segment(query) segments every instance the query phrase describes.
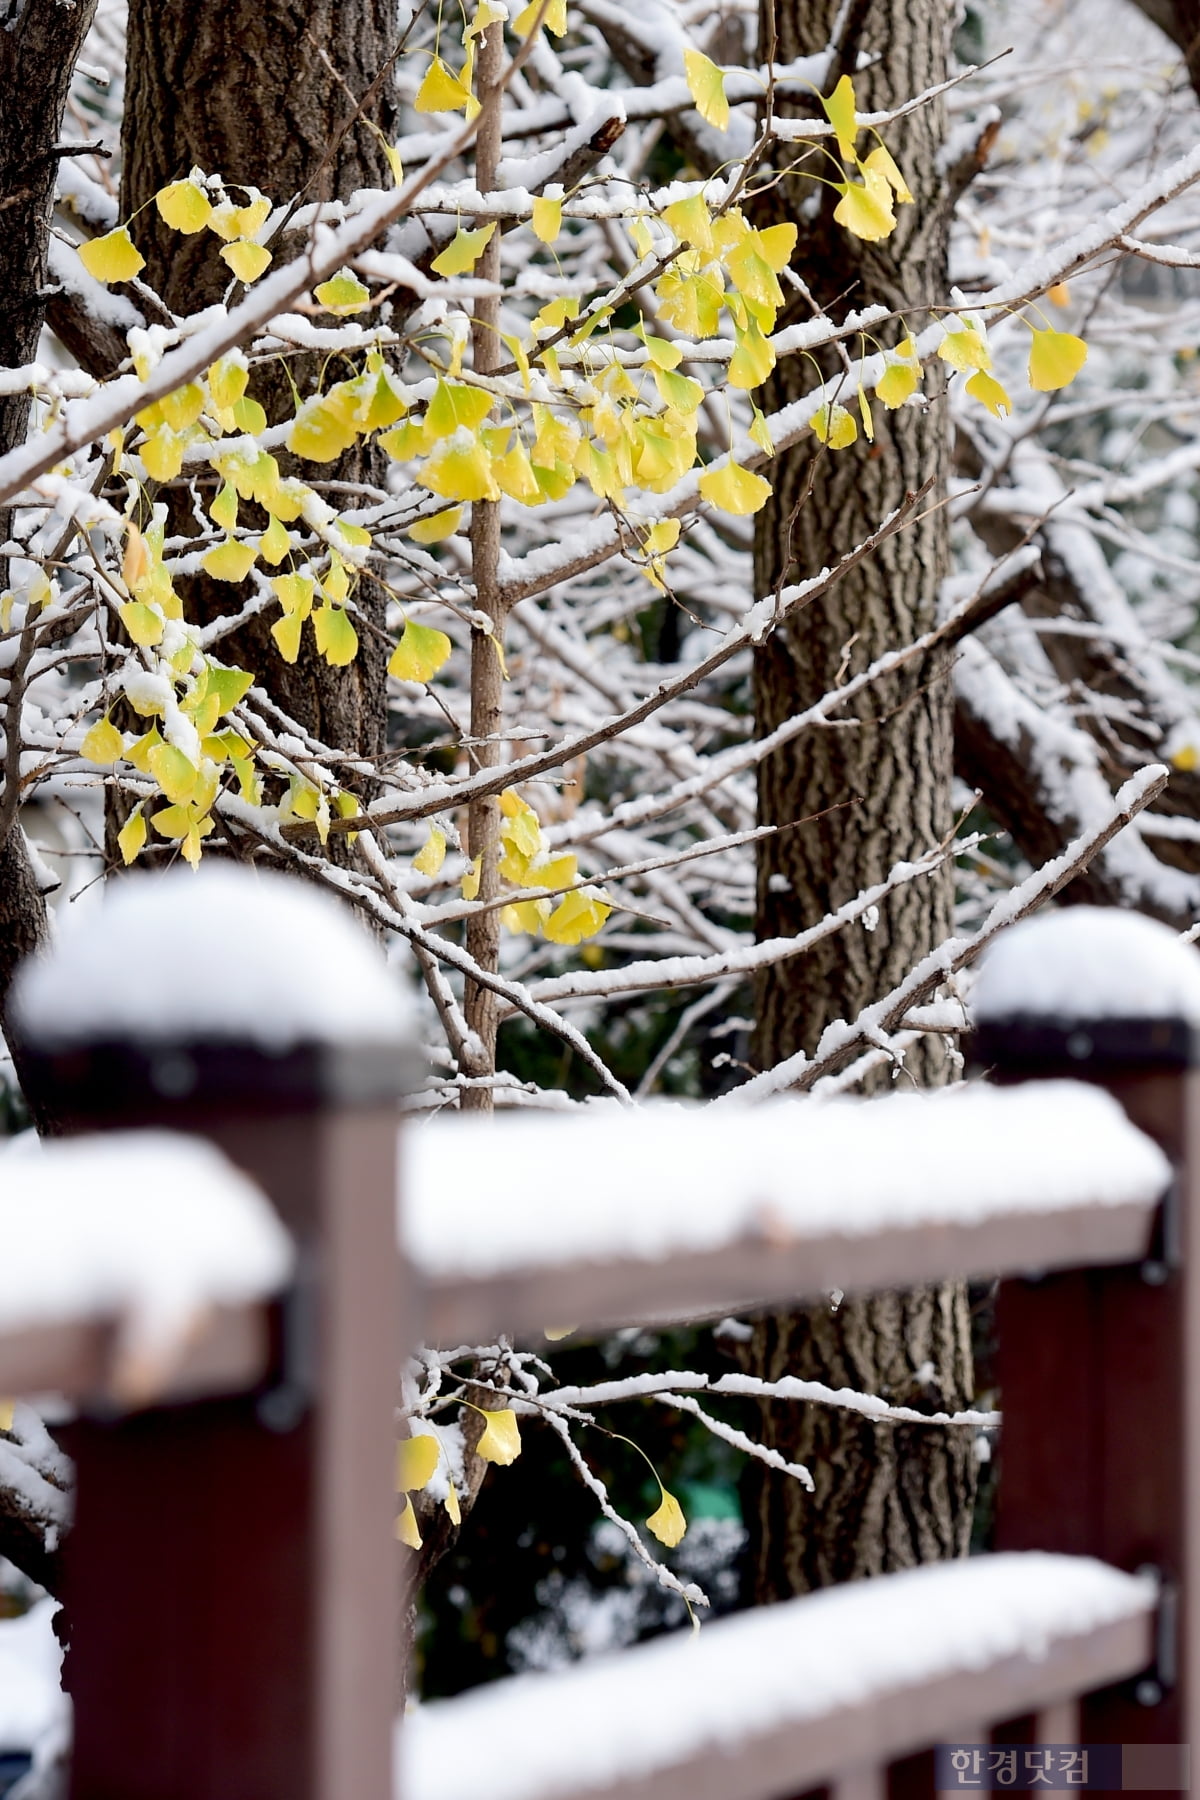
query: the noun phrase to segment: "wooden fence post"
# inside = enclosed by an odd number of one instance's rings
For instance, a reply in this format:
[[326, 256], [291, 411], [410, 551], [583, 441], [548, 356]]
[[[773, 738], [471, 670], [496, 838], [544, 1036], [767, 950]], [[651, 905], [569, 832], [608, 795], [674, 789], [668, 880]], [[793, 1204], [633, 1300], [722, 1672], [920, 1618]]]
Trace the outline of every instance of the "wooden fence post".
[[[412, 1055], [402, 1033], [379, 1033], [379, 996], [394, 980], [357, 925], [300, 883], [225, 869], [209, 879], [217, 915], [189, 937], [197, 906], [177, 917], [178, 882], [154, 877], [161, 929], [150, 919], [143, 971], [156, 968], [156, 953], [176, 960], [194, 984], [229, 982], [219, 918], [241, 935], [239, 961], [253, 960], [261, 1033], [243, 1008], [237, 1030], [159, 1021], [140, 1033], [121, 1004], [110, 1027], [92, 1005], [86, 1029], [63, 1043], [58, 1013], [65, 971], [48, 964], [29, 982], [22, 1011], [42, 1097], [70, 1131], [155, 1126], [206, 1136], [265, 1189], [298, 1242], [299, 1278], [275, 1314], [272, 1376], [259, 1392], [77, 1422], [68, 1445], [77, 1467], [77, 1515], [65, 1551], [65, 1605], [71, 1635], [65, 1673], [75, 1708], [74, 1800], [390, 1800], [399, 1639], [394, 1529], [394, 1446], [400, 1336], [396, 1212], [396, 1105]], [[364, 988], [365, 1042], [315, 1012], [306, 1026], [294, 940], [273, 930], [274, 907], [304, 910], [312, 958], [332, 961], [345, 1017], [353, 1017], [356, 979]], [[119, 920], [117, 898], [87, 927], [94, 959], [112, 959], [121, 947], [106, 937], [106, 913]], [[287, 1046], [272, 1045], [272, 994], [293, 1025]]]
[[[998, 1083], [1071, 1077], [1105, 1087], [1167, 1154], [1176, 1174], [1143, 1261], [1136, 1265], [1079, 1270], [1001, 1282], [997, 1303], [998, 1371], [1003, 1413], [995, 1547], [1091, 1554], [1125, 1570], [1153, 1567], [1162, 1584], [1156, 1664], [1128, 1682], [1085, 1698], [1080, 1706], [1077, 1741], [1148, 1747], [1126, 1755], [1126, 1791], [1173, 1791], [1182, 1781], [1176, 1753], [1154, 1747], [1185, 1745], [1200, 1722], [1197, 1583], [1200, 1560], [1200, 1081], [1195, 999], [1200, 987], [1200, 958], [1164, 928], [1138, 916], [1069, 908], [1016, 929], [981, 979], [972, 1061]], [[1046, 971], [1045, 989], [1023, 977], [1039, 968]]]

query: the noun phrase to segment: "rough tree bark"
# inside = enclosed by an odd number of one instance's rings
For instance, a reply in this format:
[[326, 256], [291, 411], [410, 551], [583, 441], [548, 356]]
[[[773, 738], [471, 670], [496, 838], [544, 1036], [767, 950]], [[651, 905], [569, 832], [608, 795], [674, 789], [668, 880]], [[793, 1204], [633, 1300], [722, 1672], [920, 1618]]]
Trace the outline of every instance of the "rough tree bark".
[[[0, 0], [0, 90], [6, 98], [0, 113], [0, 367], [18, 367], [35, 360], [47, 299], [47, 245], [63, 119], [72, 72], [95, 9], [95, 0], [64, 7], [55, 0]], [[0, 803], [0, 1017], [20, 1074], [20, 1045], [8, 1030], [8, 995], [16, 964], [43, 944], [47, 930], [46, 908], [19, 818], [20, 673], [33, 640], [24, 633], [9, 649], [15, 656], [5, 660], [4, 787]], [[33, 1578], [53, 1589], [56, 1559], [46, 1551], [43, 1529], [17, 1495], [0, 1490], [0, 1553]], [[0, 396], [0, 456], [24, 442], [29, 420], [29, 395]], [[10, 512], [0, 509], [0, 543], [10, 537]], [[0, 590], [7, 586], [7, 561], [0, 558]]]
[[[257, 187], [279, 202], [301, 194], [306, 202], [347, 197], [361, 187], [390, 185], [383, 147], [367, 119], [392, 140], [396, 115], [391, 82], [382, 76], [396, 47], [395, 7], [381, 0], [130, 0], [121, 202], [123, 218], [137, 213], [136, 240], [148, 262], [144, 277], [175, 312], [193, 312], [224, 297], [231, 278], [210, 232], [184, 238], [164, 225], [150, 201], [161, 187], [197, 166], [234, 184]], [[376, 756], [386, 747], [386, 681], [385, 596], [376, 583], [364, 578], [355, 593], [364, 618], [358, 657], [347, 669], [329, 667], [306, 630], [297, 663], [285, 664], [269, 635], [270, 617], [262, 614], [218, 646], [222, 659], [254, 671], [278, 705], [311, 734], [345, 752]], [[256, 372], [250, 389], [273, 421], [289, 415], [293, 402], [287, 366], [303, 390], [320, 363], [293, 359]], [[383, 484], [383, 453], [357, 447], [330, 465], [293, 467], [286, 453], [279, 458], [285, 474], [302, 472], [306, 480]], [[205, 621], [229, 609], [229, 588], [199, 577], [186, 584], [191, 615]], [[271, 245], [278, 259], [302, 247], [298, 235]], [[333, 503], [357, 504], [352, 493]], [[120, 825], [114, 813], [108, 835]]]
[[[869, 708], [764, 763], [759, 783], [759, 822], [785, 825], [837, 806], [829, 816], [761, 842], [757, 878], [757, 931], [762, 938], [796, 933], [907, 858], [941, 840], [951, 827], [952, 707], [946, 667], [936, 663], [876, 688]], [[753, 1595], [765, 1602], [834, 1582], [966, 1552], [975, 1472], [967, 1433], [878, 1427], [835, 1409], [764, 1408], [765, 1441], [813, 1469], [814, 1495], [752, 1466], [750, 1522]], [[966, 1296], [958, 1285], [764, 1317], [747, 1347], [749, 1367], [771, 1380], [788, 1373], [864, 1390], [931, 1410], [959, 1408], [971, 1397], [973, 1381]], [[876, 417], [876, 442], [827, 455], [811, 439], [779, 458], [772, 471], [775, 493], [756, 521], [755, 593], [810, 572], [862, 539], [907, 492], [948, 470], [948, 427], [935, 373], [925, 379], [929, 405]], [[946, 525], [941, 511], [929, 511], [755, 654], [756, 729], [765, 734], [888, 647], [909, 641], [933, 624], [938, 585], [947, 565]], [[945, 291], [947, 202], [936, 161], [945, 123], [936, 103], [889, 130], [886, 138], [916, 195], [890, 238], [874, 246], [851, 238], [833, 222], [831, 190], [812, 217], [812, 180], [786, 179], [758, 202], [762, 223], [794, 218], [802, 231], [794, 263], [817, 305], [880, 303], [913, 310]], [[758, 982], [753, 1056], [760, 1068], [815, 1045], [824, 1026], [890, 989], [951, 926], [952, 870], [909, 885], [881, 905], [877, 928], [840, 934], [803, 959], [771, 968]], [[855, 77], [860, 109], [884, 108], [944, 79], [952, 9], [942, 0], [857, 0], [841, 42], [841, 68], [853, 72], [860, 49], [879, 59]], [[825, 46], [841, 9], [835, 0], [760, 0], [760, 54], [787, 61]], [[779, 363], [761, 399], [766, 411], [788, 404], [812, 385], [812, 364], [796, 357]], [[931, 1043], [903, 1078], [936, 1084], [947, 1072], [941, 1045]], [[808, 304], [793, 299], [782, 323], [807, 316]]]

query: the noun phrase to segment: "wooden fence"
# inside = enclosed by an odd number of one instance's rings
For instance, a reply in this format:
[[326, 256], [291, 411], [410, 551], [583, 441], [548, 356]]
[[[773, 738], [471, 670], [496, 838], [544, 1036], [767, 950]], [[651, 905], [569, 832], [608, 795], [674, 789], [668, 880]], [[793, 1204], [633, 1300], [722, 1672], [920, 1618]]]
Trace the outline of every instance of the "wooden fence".
[[[883, 1190], [857, 1223], [808, 1206], [805, 1147], [811, 1103], [709, 1114], [704, 1130], [771, 1136], [771, 1205], [754, 1192], [715, 1242], [672, 1213], [648, 1251], [603, 1238], [554, 1251], [555, 1204], [543, 1207], [537, 1260], [520, 1228], [482, 1259], [455, 1209], [455, 1182], [487, 1185], [506, 1125], [457, 1125], [450, 1186], [414, 1193], [397, 1241], [397, 1102], [406, 1074], [395, 1046], [309, 1044], [278, 1055], [248, 1042], [136, 1042], [113, 1033], [63, 1049], [32, 1046], [33, 1077], [75, 1134], [159, 1128], [206, 1138], [268, 1195], [295, 1242], [295, 1274], [283, 1294], [215, 1307], [160, 1381], [159, 1395], [132, 1406], [119, 1317], [87, 1308], [0, 1334], [0, 1394], [63, 1390], [81, 1404], [66, 1441], [77, 1468], [76, 1519], [64, 1551], [75, 1740], [71, 1792], [79, 1800], [620, 1800], [769, 1800], [828, 1785], [841, 1800], [932, 1794], [937, 1741], [1125, 1744], [1127, 1788], [1180, 1789], [1153, 1747], [1186, 1744], [1200, 1705], [1195, 1589], [1200, 1511], [1200, 1259], [1188, 1254], [1197, 1215], [1200, 1109], [1192, 1029], [1177, 1020], [992, 1019], [976, 1037], [975, 1059], [1019, 1094], [979, 1100], [975, 1164], [986, 1172], [984, 1200], [962, 1205], [950, 1165], [931, 1176], [928, 1204]], [[559, 1318], [598, 1328], [622, 1319], [694, 1315], [954, 1275], [998, 1276], [1002, 1451], [995, 1555], [836, 1589], [548, 1675], [520, 1677], [395, 1720], [400, 1592], [393, 1478], [398, 1366], [405, 1346], [532, 1330]], [[847, 1159], [887, 1164], [899, 1100], [884, 1097], [857, 1110]], [[693, 1115], [671, 1111], [654, 1124], [660, 1168], [695, 1157]], [[578, 1206], [605, 1187], [602, 1140], [591, 1125]], [[931, 1115], [930, 1167], [951, 1105], [977, 1105], [969, 1090]], [[649, 1180], [639, 1205], [651, 1222], [662, 1199]], [[603, 1128], [618, 1155], [623, 1124], [610, 1114]], [[47, 1265], [71, 1247], [47, 1242]]]

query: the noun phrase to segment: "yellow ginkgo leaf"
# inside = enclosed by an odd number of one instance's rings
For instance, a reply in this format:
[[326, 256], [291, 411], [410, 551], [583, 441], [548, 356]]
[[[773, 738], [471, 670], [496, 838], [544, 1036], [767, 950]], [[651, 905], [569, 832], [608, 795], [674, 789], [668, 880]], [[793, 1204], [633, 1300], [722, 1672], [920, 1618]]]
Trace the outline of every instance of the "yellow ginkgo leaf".
[[857, 385], [857, 396], [859, 411], [864, 433], [869, 442], [873, 442], [875, 437], [873, 418], [869, 399], [860, 379]]
[[471, 89], [460, 81], [440, 58], [435, 55], [413, 101], [414, 108], [417, 112], [430, 114], [445, 111], [456, 111], [467, 105], [472, 98]]
[[433, 260], [431, 267], [438, 274], [449, 276], [471, 272], [495, 232], [497, 226], [494, 222], [474, 230], [458, 230], [448, 246]]
[[266, 221], [271, 211], [271, 202], [256, 189], [245, 189], [255, 197], [240, 207], [227, 198], [214, 208], [208, 223], [211, 230], [225, 241], [254, 238]]
[[1086, 360], [1088, 352], [1085, 342], [1076, 335], [1055, 330], [1033, 328], [1028, 371], [1030, 386], [1037, 391], [1055, 391], [1068, 385], [1075, 379]]
[[[541, 19], [543, 26], [557, 36], [567, 35], [567, 23], [566, 0], [550, 0]], [[533, 27], [541, 10], [541, 0], [531, 0], [513, 23], [514, 31], [521, 34], [528, 33]]]
[[679, 519], [666, 519], [658, 522], [647, 531], [642, 547], [652, 554], [662, 554], [667, 552], [677, 544], [682, 529]]
[[729, 367], [729, 385], [748, 391], [762, 384], [775, 366], [776, 354], [769, 340], [763, 335], [755, 321], [750, 319], [744, 331], [735, 329], [736, 345]]
[[145, 260], [137, 249], [126, 227], [120, 227], [102, 236], [78, 245], [78, 254], [84, 267], [96, 280], [108, 284], [127, 282], [137, 275], [145, 265]]
[[889, 361], [886, 369], [875, 385], [876, 396], [888, 410], [894, 410], [901, 406], [918, 388], [920, 381], [920, 370], [917, 364], [904, 361]]
[[223, 582], [238, 583], [245, 579], [256, 559], [257, 551], [253, 544], [229, 538], [209, 550], [201, 560], [201, 566], [212, 578]]
[[398, 1540], [413, 1550], [418, 1550], [423, 1546], [411, 1499], [406, 1496], [404, 1506], [396, 1521], [395, 1533]]
[[755, 514], [764, 505], [771, 492], [771, 485], [757, 474], [730, 461], [715, 470], [706, 471], [700, 476], [698, 484], [701, 495], [718, 509], [737, 515]]
[[459, 505], [441, 511], [426, 518], [418, 520], [408, 528], [408, 535], [417, 543], [428, 544], [443, 540], [456, 532], [461, 521], [463, 508]]
[[711, 252], [714, 248], [711, 212], [702, 194], [698, 192], [665, 207], [662, 217], [680, 241], [689, 244], [704, 252]]
[[867, 155], [862, 165], [864, 171], [878, 175], [885, 181], [900, 204], [913, 204], [913, 196], [892, 156], [884, 145], [880, 144]]
[[240, 353], [232, 352], [211, 365], [207, 374], [209, 389], [214, 404], [221, 409], [232, 408], [245, 394], [249, 376], [248, 366], [240, 359]]
[[446, 851], [446, 835], [438, 826], [432, 826], [421, 850], [414, 856], [412, 866], [417, 872], [432, 878], [439, 873], [444, 863]]
[[271, 634], [284, 661], [294, 665], [298, 658], [303, 628], [303, 617], [298, 613], [285, 615], [273, 623], [270, 629]]
[[139, 805], [134, 810], [118, 834], [117, 840], [124, 865], [130, 867], [144, 846], [147, 835], [147, 826], [143, 808]]
[[163, 398], [159, 403], [163, 419], [172, 431], [184, 432], [199, 418], [205, 403], [204, 391], [199, 382], [189, 382]]
[[879, 177], [869, 173], [864, 183], [849, 182], [832, 184], [843, 195], [834, 210], [834, 219], [854, 235], [865, 241], [878, 241], [890, 235], [896, 224], [888, 184]]
[[203, 188], [195, 181], [189, 178], [170, 183], [155, 195], [155, 204], [160, 216], [169, 227], [187, 236], [204, 228], [211, 216], [213, 209], [212, 204]]
[[549, 244], [555, 241], [561, 230], [563, 203], [561, 197], [555, 198], [541, 196], [534, 199], [532, 210], [532, 227], [535, 234], [541, 242]]
[[998, 418], [1011, 415], [1012, 407], [1010, 397], [1002, 384], [986, 371], [978, 371], [966, 382], [966, 392], [979, 401]]
[[521, 1452], [521, 1443], [516, 1416], [512, 1409], [503, 1408], [485, 1413], [486, 1422], [484, 1430], [476, 1446], [476, 1453], [486, 1461], [506, 1466], [512, 1463]]
[[287, 555], [290, 548], [290, 539], [288, 531], [282, 521], [276, 517], [272, 516], [269, 526], [259, 539], [258, 546], [259, 554], [269, 563], [276, 566]]
[[324, 605], [312, 615], [317, 648], [330, 665], [337, 667], [346, 666], [353, 661], [357, 653], [359, 640], [354, 626], [345, 610], [338, 606]]
[[226, 533], [231, 533], [236, 529], [238, 514], [238, 497], [236, 489], [232, 484], [225, 482], [218, 492], [209, 509], [210, 518]]
[[991, 369], [991, 356], [983, 333], [969, 321], [964, 321], [961, 326], [946, 333], [938, 347], [938, 355], [952, 367], [960, 371], [977, 370], [985, 371]]
[[437, 674], [451, 654], [452, 644], [448, 636], [437, 629], [420, 625], [409, 620], [388, 664], [388, 674], [400, 680], [425, 684]]
[[768, 456], [775, 456], [775, 448], [765, 416], [755, 407], [753, 411], [753, 419], [749, 434], [751, 441]]
[[1070, 292], [1069, 285], [1065, 282], [1057, 282], [1047, 290], [1047, 299], [1058, 308], [1066, 308], [1070, 302]]
[[854, 161], [858, 128], [856, 122], [856, 98], [852, 79], [847, 75], [843, 75], [829, 96], [821, 98], [821, 103], [827, 117], [834, 128], [840, 153], [845, 161]]
[[601, 928], [611, 913], [611, 906], [600, 891], [592, 887], [585, 887], [566, 894], [543, 924], [544, 935], [550, 941], [566, 945], [575, 945], [596, 934]]
[[313, 396], [302, 404], [296, 414], [287, 438], [287, 448], [294, 454], [306, 460], [321, 462], [333, 461], [354, 442], [357, 434], [353, 425], [348, 423], [320, 396]]
[[314, 291], [315, 297], [326, 310], [341, 315], [349, 315], [362, 310], [370, 301], [370, 291], [351, 271], [344, 268], [333, 277], [316, 287]]
[[199, 771], [186, 755], [172, 744], [161, 743], [150, 752], [148, 760], [151, 772], [169, 801], [174, 805], [181, 805], [191, 798], [196, 788]]
[[647, 1518], [646, 1525], [657, 1539], [670, 1549], [681, 1541], [687, 1530], [687, 1523], [681, 1506], [675, 1496], [664, 1488], [660, 1488], [662, 1498], [659, 1507]]
[[857, 425], [852, 414], [841, 404], [826, 402], [812, 417], [810, 424], [817, 438], [833, 450], [845, 448], [856, 441], [858, 433]]
[[315, 583], [312, 577], [292, 573], [271, 578], [271, 585], [285, 613], [304, 619], [311, 613], [315, 592]]
[[265, 246], [246, 240], [241, 239], [224, 245], [219, 254], [238, 278], [247, 285], [251, 284], [262, 275], [272, 260], [272, 253]]
[[716, 129], [723, 132], [728, 129], [730, 114], [729, 104], [726, 97], [723, 71], [705, 55], [695, 49], [685, 49], [684, 54], [685, 72], [689, 91], [702, 118]]
[[124, 741], [122, 733], [105, 717], [92, 726], [86, 734], [80, 747], [80, 753], [89, 761], [98, 765], [112, 764], [123, 755]]
[[10, 1399], [1, 1399], [0, 1404], [0, 1431], [11, 1434], [14, 1418], [14, 1402]]
[[433, 1477], [440, 1459], [440, 1450], [437, 1438], [427, 1431], [399, 1441], [396, 1446], [396, 1467], [395, 1484], [398, 1492], [410, 1492], [424, 1488]]
[[123, 625], [131, 640], [140, 647], [153, 647], [161, 641], [164, 630], [164, 622], [158, 611], [142, 602], [132, 601], [122, 605], [119, 610]]
[[474, 858], [468, 869], [464, 874], [461, 881], [461, 891], [464, 899], [471, 901], [478, 897], [481, 877], [482, 853]]
[[456, 1526], [461, 1525], [461, 1510], [457, 1493], [453, 1480], [448, 1479], [447, 1492], [443, 1503], [452, 1523]]

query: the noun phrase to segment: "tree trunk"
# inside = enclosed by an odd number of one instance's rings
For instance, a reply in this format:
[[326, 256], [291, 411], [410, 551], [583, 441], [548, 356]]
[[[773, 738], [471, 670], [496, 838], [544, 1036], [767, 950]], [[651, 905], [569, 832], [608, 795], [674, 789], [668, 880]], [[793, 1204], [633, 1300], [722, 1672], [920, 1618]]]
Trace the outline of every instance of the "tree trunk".
[[[908, 858], [936, 844], [951, 828], [952, 702], [946, 667], [939, 661], [880, 685], [846, 725], [816, 733], [763, 763], [759, 785], [759, 823], [785, 825], [836, 806], [829, 816], [761, 842], [758, 861], [757, 931], [764, 938], [797, 933]], [[816, 1494], [751, 1465], [751, 1562], [756, 1599], [766, 1602], [821, 1585], [966, 1552], [975, 1475], [969, 1433], [917, 1427], [896, 1431], [832, 1409], [764, 1408], [765, 1441], [813, 1468]], [[755, 594], [818, 569], [864, 537], [911, 489], [948, 471], [948, 426], [938, 374], [924, 378], [928, 403], [876, 415], [876, 441], [829, 454], [810, 439], [777, 459], [773, 496], [757, 519]], [[769, 1379], [787, 1373], [863, 1390], [927, 1410], [956, 1409], [968, 1402], [973, 1386], [966, 1293], [949, 1286], [764, 1318], [746, 1349], [750, 1368]], [[938, 510], [900, 534], [755, 653], [756, 729], [765, 734], [888, 648], [902, 645], [930, 627], [947, 561], [946, 515]], [[914, 312], [947, 290], [946, 207], [936, 162], [945, 122], [937, 103], [920, 109], [885, 135], [915, 194], [891, 238], [874, 245], [849, 237], [831, 218], [836, 195], [826, 188], [814, 218], [811, 179], [787, 178], [763, 197], [758, 223], [797, 219], [802, 233], [794, 263], [819, 306], [884, 304]], [[753, 1056], [760, 1068], [814, 1045], [830, 1020], [854, 1014], [899, 981], [915, 961], [950, 931], [954, 873], [948, 868], [882, 902], [874, 931], [856, 926], [758, 979]], [[860, 49], [880, 59], [856, 80], [859, 110], [882, 109], [944, 79], [952, 9], [942, 0], [860, 0], [851, 11], [841, 65], [852, 72]], [[779, 62], [813, 53], [827, 43], [839, 8], [834, 0], [761, 0], [760, 53], [768, 56], [773, 28]], [[796, 356], [780, 362], [761, 399], [767, 410], [784, 406], [812, 387], [812, 362]], [[940, 1044], [928, 1039], [900, 1079], [937, 1084], [949, 1073]], [[794, 300], [781, 324], [808, 317], [808, 307]], [[905, 328], [884, 327], [890, 344]]]
[[[212, 233], [181, 236], [164, 225], [151, 202], [158, 189], [195, 167], [221, 175], [229, 187], [256, 186], [278, 202], [345, 198], [361, 187], [388, 187], [391, 178], [381, 143], [364, 120], [370, 119], [391, 141], [396, 117], [390, 78], [379, 80], [395, 47], [395, 8], [383, 0], [136, 0], [130, 0], [123, 144], [122, 217], [137, 216], [133, 234], [148, 263], [143, 275], [175, 312], [190, 313], [223, 298], [231, 278]], [[261, 614], [217, 646], [221, 659], [252, 671], [280, 707], [315, 737], [341, 751], [372, 758], [384, 750], [386, 735], [386, 599], [378, 584], [364, 577], [354, 595], [366, 619], [356, 660], [347, 668], [333, 668], [317, 653], [309, 628], [295, 665], [283, 662], [269, 633], [273, 615]], [[291, 415], [294, 403], [289, 371], [303, 394], [317, 385], [323, 359], [314, 355], [255, 369], [250, 390], [274, 422]], [[278, 457], [284, 474], [300, 473], [308, 482], [384, 483], [385, 458], [375, 447], [358, 446], [329, 465], [297, 464], [284, 453]], [[199, 575], [184, 584], [189, 614], [203, 623], [230, 610], [231, 588]], [[277, 260], [299, 251], [305, 239], [299, 234], [271, 243]], [[354, 495], [334, 495], [333, 505], [355, 507]], [[180, 506], [180, 529], [188, 529], [189, 508]], [[354, 118], [356, 105], [370, 95], [363, 118]], [[336, 839], [330, 848], [345, 851], [345, 839]], [[109, 818], [110, 839], [121, 820]]]
[[[72, 8], [51, 0], [0, 0], [0, 90], [5, 96], [0, 131], [0, 367], [19, 367], [35, 360], [44, 318], [48, 287], [47, 248], [64, 112], [75, 62], [91, 24], [97, 0], [81, 0]], [[23, 667], [32, 639], [18, 647], [16, 661], [10, 665], [4, 712], [4, 791], [0, 806], [0, 1024], [7, 1026], [8, 989], [18, 961], [41, 946], [47, 931], [46, 906], [32, 867], [19, 816], [20, 683], [17, 671]], [[0, 396], [0, 456], [24, 443], [30, 415], [29, 394]], [[0, 508], [0, 544], [11, 537], [11, 511]], [[0, 591], [8, 585], [7, 561], [0, 558]], [[20, 1046], [13, 1042], [13, 1053], [19, 1068]], [[7, 1551], [0, 1533], [0, 1554]]]

